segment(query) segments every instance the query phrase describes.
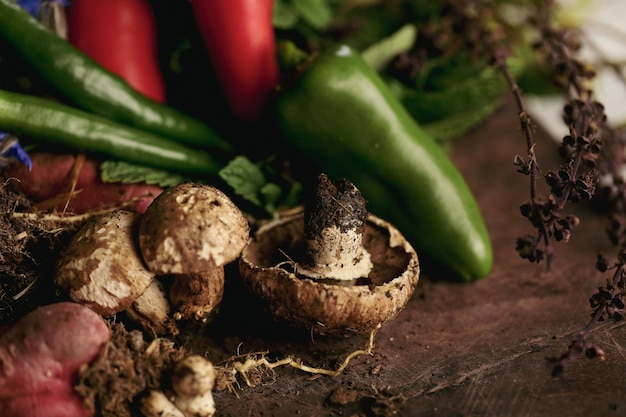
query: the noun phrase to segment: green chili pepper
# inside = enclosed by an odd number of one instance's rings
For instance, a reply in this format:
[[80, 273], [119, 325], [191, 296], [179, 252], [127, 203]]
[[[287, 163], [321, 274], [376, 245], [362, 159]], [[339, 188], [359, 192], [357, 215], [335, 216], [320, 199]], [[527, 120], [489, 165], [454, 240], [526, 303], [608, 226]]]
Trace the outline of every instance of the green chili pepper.
[[149, 99], [132, 88], [120, 77], [108, 71], [85, 54], [46, 28], [24, 10], [13, 0], [0, 0], [0, 35], [13, 45], [26, 62], [34, 67], [43, 78], [68, 98], [84, 109], [128, 125], [193, 145], [214, 147], [231, 151], [231, 146], [221, 138], [207, 125], [168, 106]]
[[492, 267], [493, 257], [491, 245], [482, 216], [473, 195], [459, 172], [442, 149], [418, 125], [392, 93], [378, 74], [369, 67], [358, 53], [346, 46], [335, 46], [317, 56], [292, 87], [280, 92], [277, 104], [278, 124], [285, 138], [306, 155], [312, 157], [320, 169], [332, 176], [346, 178], [354, 182], [368, 201], [368, 206], [371, 212], [393, 223], [422, 254], [457, 273], [464, 281], [485, 277]]
[[84, 151], [100, 152], [124, 161], [165, 169], [198, 174], [216, 174], [224, 165], [206, 152], [190, 148], [178, 143], [145, 131], [132, 128], [89, 113], [42, 98], [0, 90], [0, 130], [22, 134], [40, 140], [67, 146]]

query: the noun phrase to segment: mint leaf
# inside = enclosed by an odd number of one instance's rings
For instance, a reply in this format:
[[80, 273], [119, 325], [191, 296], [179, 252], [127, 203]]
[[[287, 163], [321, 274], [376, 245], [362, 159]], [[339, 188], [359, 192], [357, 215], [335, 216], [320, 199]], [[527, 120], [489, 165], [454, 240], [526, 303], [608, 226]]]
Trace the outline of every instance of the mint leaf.
[[[280, 185], [267, 180], [263, 167], [267, 173], [268, 168], [263, 162], [259, 163], [255, 163], [251, 161], [246, 157], [241, 155], [234, 158], [223, 168], [219, 171], [218, 175], [232, 188], [234, 193], [240, 196], [244, 199], [263, 209], [268, 213], [275, 216], [278, 210], [278, 207], [286, 204], [289, 206], [295, 205], [299, 199], [302, 186], [299, 182], [292, 183], [286, 195]], [[270, 178], [273, 178], [273, 173], [269, 172]]]
[[263, 206], [259, 196], [259, 192], [262, 187], [266, 185], [266, 179], [261, 169], [254, 163], [244, 156], [237, 156], [230, 161], [225, 167], [220, 170], [218, 174], [229, 186], [233, 188], [234, 192], [250, 202], [258, 206]]
[[102, 182], [119, 182], [127, 184], [144, 182], [151, 185], [157, 185], [163, 187], [169, 187], [187, 181], [186, 177], [163, 170], [153, 168], [144, 166], [136, 165], [121, 161], [108, 160], [100, 164], [100, 171]]

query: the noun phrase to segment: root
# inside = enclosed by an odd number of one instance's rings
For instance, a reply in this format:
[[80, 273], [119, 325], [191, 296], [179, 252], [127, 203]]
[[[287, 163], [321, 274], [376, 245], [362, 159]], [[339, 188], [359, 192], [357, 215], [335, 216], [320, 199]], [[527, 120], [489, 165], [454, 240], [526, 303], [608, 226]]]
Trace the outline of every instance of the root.
[[[239, 355], [225, 361], [226, 365], [216, 367], [218, 375], [218, 390], [226, 388], [233, 392], [233, 386], [238, 385], [237, 378], [239, 374], [248, 387], [254, 387], [266, 380], [266, 375], [271, 374], [275, 368], [283, 366], [290, 366], [304, 372], [316, 375], [323, 375], [333, 377], [340, 375], [348, 366], [351, 360], [362, 355], [371, 355], [373, 350], [375, 334], [381, 326], [379, 325], [370, 332], [368, 343], [365, 349], [361, 349], [351, 352], [343, 361], [339, 367], [333, 370], [329, 369], [313, 367], [303, 364], [300, 360], [289, 357], [273, 362], [268, 361], [266, 357], [267, 352], [258, 352], [245, 355]], [[246, 358], [243, 362], [236, 360], [242, 357]]]
[[117, 208], [110, 208], [106, 209], [88, 212], [88, 213], [72, 215], [54, 214], [55, 213], [47, 214], [42, 214], [35, 212], [12, 212], [12, 218], [34, 221], [44, 224], [56, 225], [59, 226], [45, 231], [51, 234], [54, 234], [62, 230], [67, 226], [72, 227], [83, 223], [95, 216], [103, 215], [115, 210]]

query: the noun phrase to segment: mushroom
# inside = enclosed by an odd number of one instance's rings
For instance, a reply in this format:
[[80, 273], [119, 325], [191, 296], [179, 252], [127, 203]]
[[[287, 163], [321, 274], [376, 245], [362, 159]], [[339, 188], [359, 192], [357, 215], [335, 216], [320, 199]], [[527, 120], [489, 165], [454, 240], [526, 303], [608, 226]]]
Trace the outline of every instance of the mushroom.
[[411, 297], [419, 281], [419, 264], [417, 254], [400, 232], [386, 221], [367, 213], [364, 200], [354, 185], [343, 179], [333, 183], [323, 173], [319, 178], [315, 200], [306, 203], [304, 211], [268, 223], [260, 228], [249, 241], [240, 258], [239, 267], [244, 284], [249, 291], [263, 300], [266, 308], [275, 318], [297, 327], [308, 329], [318, 334], [333, 335], [348, 335], [368, 332], [396, 317]]
[[172, 374], [172, 387], [175, 393], [176, 393], [174, 403], [179, 410], [183, 413], [185, 417], [210, 417], [216, 412], [212, 391], [215, 384], [216, 376], [215, 370], [212, 363], [200, 355], [190, 355], [178, 361], [175, 365]]
[[173, 321], [171, 315], [170, 303], [165, 292], [162, 282], [158, 279], [154, 279], [143, 294], [138, 297], [125, 311], [128, 316], [145, 330], [149, 332], [154, 336], [168, 334], [174, 335], [178, 334], [178, 330]]
[[171, 400], [164, 392], [156, 390], [150, 390], [141, 400], [140, 410], [145, 417], [212, 417], [216, 411], [215, 404], [212, 392], [216, 381], [216, 373], [213, 364], [202, 356], [193, 354], [185, 357], [177, 361], [172, 369], [171, 382], [174, 394]]
[[179, 275], [174, 278], [169, 294], [171, 305], [175, 308], [174, 320], [188, 319], [192, 319], [199, 322], [208, 322], [215, 313], [223, 297], [225, 281], [224, 272], [224, 268], [216, 268], [211, 271], [201, 274], [197, 274]]
[[145, 212], [139, 227], [139, 246], [144, 260], [151, 271], [159, 275], [171, 275], [175, 278], [170, 293], [170, 300], [175, 308], [175, 317], [183, 319], [192, 319], [204, 322], [208, 321], [215, 307], [221, 302], [224, 284], [224, 266], [237, 258], [246, 244], [249, 236], [249, 225], [246, 218], [232, 201], [218, 189], [206, 185], [191, 183], [182, 183], [166, 190], [155, 199]]
[[126, 210], [118, 210], [91, 219], [75, 234], [61, 255], [57, 264], [55, 278], [56, 284], [64, 290], [72, 300], [86, 305], [103, 316], [109, 316], [126, 309], [140, 296], [141, 296], [153, 281], [155, 274], [146, 269], [136, 246], [136, 232], [140, 215]]
[[140, 400], [140, 410], [145, 417], [186, 417], [162, 391], [154, 390], [150, 390], [148, 394]]

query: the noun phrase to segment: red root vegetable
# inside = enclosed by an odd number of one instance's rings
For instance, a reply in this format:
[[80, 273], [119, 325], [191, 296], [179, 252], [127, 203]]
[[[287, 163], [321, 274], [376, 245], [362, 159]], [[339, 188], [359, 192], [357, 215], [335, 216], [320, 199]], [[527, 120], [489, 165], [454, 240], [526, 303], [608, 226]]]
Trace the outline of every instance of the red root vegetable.
[[100, 316], [88, 308], [79, 304], [67, 302], [62, 302], [41, 307], [28, 314], [18, 321], [5, 333], [0, 337], [0, 416], [8, 417], [84, 417], [93, 415], [92, 411], [84, 407], [82, 397], [74, 391], [73, 385], [80, 367], [93, 361], [98, 355], [110, 336], [109, 327]]
[[[135, 184], [105, 183], [100, 180], [98, 161], [86, 159], [82, 166], [78, 176], [75, 189], [76, 193], [71, 199], [67, 207], [67, 211], [78, 214], [105, 207], [117, 207], [125, 203], [130, 203], [130, 209], [143, 214], [153, 199], [163, 191], [161, 187], [141, 183]], [[66, 195], [70, 187], [72, 170], [76, 159], [73, 155], [65, 154], [35, 153], [31, 155], [32, 161], [32, 171], [22, 164], [13, 164], [3, 169], [3, 174], [18, 180], [10, 182], [14, 188], [22, 192], [34, 201], [39, 202], [54, 198], [60, 195]], [[66, 198], [62, 198], [52, 207], [62, 211], [65, 206]]]

